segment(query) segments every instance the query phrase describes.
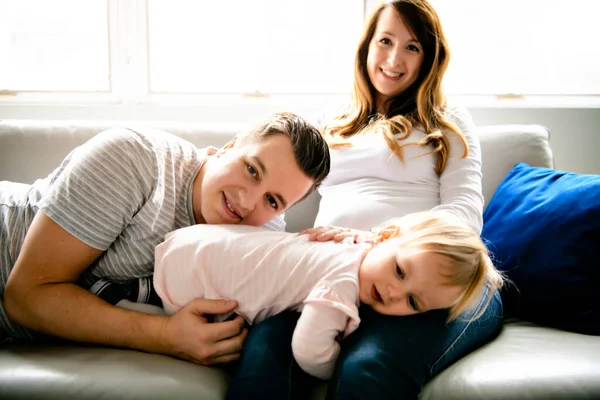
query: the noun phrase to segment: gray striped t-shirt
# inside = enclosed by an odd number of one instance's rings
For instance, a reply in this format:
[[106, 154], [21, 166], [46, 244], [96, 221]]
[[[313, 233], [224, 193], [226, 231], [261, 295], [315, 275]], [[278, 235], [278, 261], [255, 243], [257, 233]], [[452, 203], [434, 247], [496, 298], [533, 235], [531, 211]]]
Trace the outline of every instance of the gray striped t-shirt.
[[87, 289], [100, 278], [122, 281], [151, 275], [153, 271], [155, 246], [164, 240], [165, 234], [176, 229], [194, 224], [192, 201], [192, 183], [200, 168], [207, 150], [199, 150], [192, 144], [169, 133], [150, 129], [134, 130], [119, 128], [102, 132], [70, 153], [58, 168], [46, 178], [38, 180], [31, 185], [18, 184], [4, 181], [0, 184], [0, 338], [33, 338], [31, 332], [8, 321], [4, 310], [3, 299], [6, 282], [20, 251], [26, 232], [39, 208], [54, 221], [74, 236], [90, 246], [105, 251], [80, 277], [79, 284]]

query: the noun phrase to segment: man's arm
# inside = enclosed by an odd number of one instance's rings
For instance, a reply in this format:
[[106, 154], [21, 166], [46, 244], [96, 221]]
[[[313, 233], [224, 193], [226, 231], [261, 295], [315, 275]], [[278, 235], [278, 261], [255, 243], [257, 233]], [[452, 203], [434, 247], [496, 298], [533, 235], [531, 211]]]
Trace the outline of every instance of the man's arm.
[[242, 319], [216, 324], [208, 324], [203, 314], [229, 312], [237, 306], [234, 302], [197, 300], [171, 317], [144, 314], [114, 307], [75, 284], [78, 277], [102, 252], [87, 245], [74, 237], [39, 210], [27, 234], [20, 254], [8, 280], [4, 300], [6, 312], [10, 319], [26, 327], [71, 340], [138, 349], [146, 352], [167, 354], [204, 364], [227, 362], [237, 358], [246, 334]]

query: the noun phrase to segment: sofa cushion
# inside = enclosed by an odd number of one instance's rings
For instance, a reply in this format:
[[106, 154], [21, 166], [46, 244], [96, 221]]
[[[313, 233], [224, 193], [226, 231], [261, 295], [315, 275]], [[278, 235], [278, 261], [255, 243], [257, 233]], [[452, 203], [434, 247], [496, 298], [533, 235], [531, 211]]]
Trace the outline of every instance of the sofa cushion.
[[534, 124], [507, 124], [505, 125], [492, 125], [476, 127], [476, 131], [480, 141], [482, 158], [483, 192], [486, 206], [488, 204], [499, 184], [511, 170], [517, 162], [523, 162], [533, 166], [553, 168], [554, 164], [553, 156], [549, 141], [551, 133], [545, 126]]
[[0, 399], [145, 399], [223, 399], [229, 378], [220, 368], [203, 366], [161, 355], [144, 353], [130, 350], [97, 347], [65, 343], [60, 345], [52, 344], [16, 344], [0, 347]]
[[497, 338], [443, 371], [425, 386], [418, 400], [468, 400], [483, 399], [487, 400], [526, 399], [553, 400], [566, 399], [600, 399], [600, 364], [597, 356], [600, 352], [600, 337], [585, 335], [544, 327], [527, 322], [515, 320], [507, 320]]
[[600, 175], [584, 175], [544, 168], [518, 163], [501, 183], [484, 213], [483, 238], [489, 241], [489, 247], [494, 256], [497, 267], [513, 281], [503, 292], [506, 313], [546, 325], [584, 333], [600, 334], [600, 297], [596, 290], [600, 286], [599, 255], [597, 247], [600, 242]]
[[[546, 127], [536, 124], [505, 124], [501, 125], [477, 126], [475, 131], [480, 141], [482, 158], [483, 192], [486, 206], [502, 180], [510, 171], [517, 162], [525, 162], [532, 165], [550, 168], [554, 166], [553, 156], [549, 141], [550, 135], [549, 131]], [[298, 232], [303, 229], [312, 227], [319, 207], [320, 194], [316, 191], [306, 199], [286, 212], [287, 231], [292, 232]]]
[[243, 130], [243, 125], [215, 125], [199, 123], [191, 123], [160, 121], [100, 121], [52, 120], [0, 120], [0, 179], [32, 184], [36, 179], [45, 177], [55, 169], [71, 150], [87, 141], [100, 132], [115, 127], [147, 127], [167, 131], [193, 143], [199, 148], [224, 145], [236, 134]]

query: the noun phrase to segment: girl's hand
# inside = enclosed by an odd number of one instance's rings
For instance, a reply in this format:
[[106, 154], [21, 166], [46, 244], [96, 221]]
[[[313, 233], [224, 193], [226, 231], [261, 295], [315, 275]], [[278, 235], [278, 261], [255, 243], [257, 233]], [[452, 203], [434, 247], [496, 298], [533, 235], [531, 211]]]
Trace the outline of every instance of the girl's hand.
[[340, 242], [348, 238], [353, 238], [355, 243], [373, 242], [374, 236], [371, 232], [353, 229], [330, 226], [326, 226], [324, 227], [319, 227], [309, 228], [299, 232], [299, 235], [304, 234], [309, 235], [309, 241], [317, 241], [321, 242], [330, 241]]

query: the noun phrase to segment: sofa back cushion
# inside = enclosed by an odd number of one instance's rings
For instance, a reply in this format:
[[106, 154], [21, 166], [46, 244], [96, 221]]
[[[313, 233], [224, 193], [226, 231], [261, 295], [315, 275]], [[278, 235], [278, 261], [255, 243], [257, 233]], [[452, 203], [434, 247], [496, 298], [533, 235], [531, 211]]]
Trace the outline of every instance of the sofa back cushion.
[[237, 133], [243, 131], [243, 125], [232, 125], [228, 126], [192, 123], [169, 122], [109, 121], [67, 120], [0, 120], [0, 180], [7, 180], [25, 183], [31, 183], [39, 178], [45, 177], [54, 170], [71, 150], [85, 142], [101, 131], [118, 126], [135, 128], [142, 126], [165, 130], [181, 137], [193, 143], [198, 147], [206, 147], [210, 145], [218, 147], [226, 143]]
[[[523, 162], [533, 165], [552, 168], [554, 164], [552, 153], [549, 142], [549, 130], [541, 125], [494, 125], [477, 127], [476, 131], [480, 140], [482, 155], [483, 191], [486, 206], [503, 178], [509, 173], [516, 163]], [[318, 208], [320, 196], [314, 193], [298, 205], [286, 212], [287, 231], [296, 232], [313, 225]]]
[[[36, 179], [47, 176], [73, 148], [83, 143], [102, 130], [117, 126], [128, 126], [133, 127], [142, 125], [165, 130], [182, 137], [199, 147], [220, 146], [246, 127], [239, 125], [226, 126], [195, 123], [163, 122], [148, 122], [49, 120], [0, 120], [0, 180], [9, 180], [18, 182], [31, 183]], [[482, 146], [483, 192], [487, 204], [501, 181], [517, 162], [523, 162], [536, 166], [553, 167], [552, 153], [549, 144], [549, 131], [541, 125], [490, 125], [476, 128]], [[315, 193], [287, 212], [286, 219], [289, 231], [296, 232], [313, 224], [318, 209], [319, 195]]]
[[534, 166], [554, 168], [554, 161], [549, 142], [550, 136], [548, 129], [540, 125], [531, 124], [529, 125], [493, 125], [478, 127], [477, 132], [480, 139], [482, 154], [483, 190], [486, 207], [491, 199], [499, 184], [519, 161]]

